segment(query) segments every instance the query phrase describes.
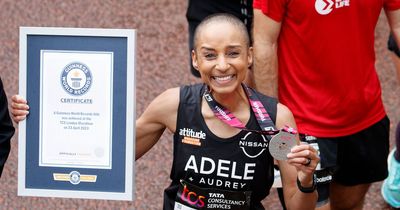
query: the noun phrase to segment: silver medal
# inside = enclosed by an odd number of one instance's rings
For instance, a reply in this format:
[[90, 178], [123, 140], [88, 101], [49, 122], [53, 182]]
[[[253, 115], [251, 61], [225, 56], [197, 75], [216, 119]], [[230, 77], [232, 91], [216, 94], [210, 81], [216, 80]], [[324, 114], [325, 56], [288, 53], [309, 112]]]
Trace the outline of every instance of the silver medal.
[[282, 132], [280, 132], [274, 136], [272, 138], [269, 143], [269, 151], [272, 156], [273, 157], [277, 160], [286, 160], [287, 158], [287, 154], [290, 153], [291, 148], [295, 146], [296, 144], [296, 140], [295, 135], [290, 133], [281, 131]]

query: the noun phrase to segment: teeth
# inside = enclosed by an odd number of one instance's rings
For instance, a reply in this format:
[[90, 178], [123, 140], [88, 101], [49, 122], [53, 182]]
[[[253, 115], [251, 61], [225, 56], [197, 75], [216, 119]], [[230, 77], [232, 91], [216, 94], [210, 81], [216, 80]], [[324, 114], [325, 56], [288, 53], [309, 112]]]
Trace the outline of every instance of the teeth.
[[218, 81], [224, 81], [228, 80], [232, 78], [232, 75], [227, 75], [229, 76], [217, 76], [219, 77], [215, 76], [214, 75], [214, 79]]

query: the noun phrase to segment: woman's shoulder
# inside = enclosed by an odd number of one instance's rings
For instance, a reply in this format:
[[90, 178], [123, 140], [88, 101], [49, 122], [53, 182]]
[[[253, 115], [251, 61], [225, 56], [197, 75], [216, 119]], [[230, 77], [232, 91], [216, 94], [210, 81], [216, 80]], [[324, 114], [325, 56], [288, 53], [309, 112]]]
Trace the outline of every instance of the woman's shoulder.
[[265, 107], [266, 105], [268, 109], [271, 109], [276, 110], [276, 108], [279, 103], [277, 98], [270, 96], [264, 94], [252, 88], [252, 89], [259, 99], [264, 105]]
[[180, 99], [181, 103], [188, 103], [186, 104], [194, 103], [198, 103], [204, 91], [204, 84], [200, 83], [196, 84], [185, 85], [180, 87]]
[[273, 97], [260, 92], [254, 89], [253, 88], [254, 92], [258, 95], [257, 96], [262, 98], [262, 99], [276, 103], [278, 103], [278, 101], [276, 97]]
[[181, 99], [186, 97], [181, 95], [189, 95], [196, 94], [200, 93], [203, 87], [203, 84], [193, 84], [191, 85], [185, 85], [177, 87], [175, 87], [167, 89], [163, 92], [157, 96], [155, 100], [161, 102], [163, 105], [167, 103], [171, 103], [175, 102], [177, 105]]
[[158, 98], [154, 99], [160, 102], [160, 104], [166, 105], [171, 104], [176, 104], [176, 106], [179, 102], [180, 87], [173, 87], [175, 88], [170, 88], [166, 90], [156, 97]]

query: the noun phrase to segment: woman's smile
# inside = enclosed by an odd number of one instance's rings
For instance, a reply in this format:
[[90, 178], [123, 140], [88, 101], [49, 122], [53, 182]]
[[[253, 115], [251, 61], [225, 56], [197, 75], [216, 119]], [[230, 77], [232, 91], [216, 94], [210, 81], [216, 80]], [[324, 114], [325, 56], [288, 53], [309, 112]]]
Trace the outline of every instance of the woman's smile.
[[236, 76], [235, 74], [230, 74], [232, 75], [215, 76], [211, 76], [211, 78], [217, 82], [219, 84], [224, 84], [228, 83], [233, 80]]

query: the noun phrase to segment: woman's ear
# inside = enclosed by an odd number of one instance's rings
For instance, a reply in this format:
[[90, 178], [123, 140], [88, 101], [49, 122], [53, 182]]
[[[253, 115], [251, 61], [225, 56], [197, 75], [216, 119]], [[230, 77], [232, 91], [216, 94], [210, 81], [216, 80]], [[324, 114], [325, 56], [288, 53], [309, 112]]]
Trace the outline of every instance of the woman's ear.
[[192, 58], [192, 64], [195, 69], [198, 70], [197, 57], [195, 51], [196, 50], [192, 50], [191, 54]]
[[250, 68], [252, 66], [253, 62], [253, 48], [251, 47], [249, 47], [248, 52], [248, 67]]

